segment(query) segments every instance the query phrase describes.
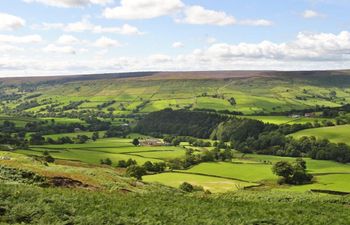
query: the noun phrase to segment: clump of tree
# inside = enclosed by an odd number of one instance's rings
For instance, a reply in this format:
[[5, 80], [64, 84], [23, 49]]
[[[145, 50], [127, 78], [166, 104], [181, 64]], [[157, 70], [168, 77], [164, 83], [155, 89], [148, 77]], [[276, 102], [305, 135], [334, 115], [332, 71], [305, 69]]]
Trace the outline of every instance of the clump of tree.
[[92, 135], [91, 139], [95, 142], [96, 140], [100, 138], [99, 133], [100, 132], [94, 132]]
[[187, 136], [166, 136], [162, 139], [165, 140], [163, 141], [170, 144], [176, 146], [180, 145], [181, 142], [188, 142], [191, 146], [198, 147], [210, 147], [212, 146], [210, 141], [206, 141], [191, 137]]
[[[203, 193], [204, 189], [202, 186], [197, 185], [193, 185], [187, 182], [183, 182], [179, 187], [179, 189], [185, 192], [191, 192], [202, 191]], [[207, 193], [209, 193], [208, 191]]]
[[63, 109], [62, 107], [63, 111], [71, 110], [73, 109], [77, 109], [78, 107], [79, 106], [85, 102], [87, 101], [83, 100], [81, 101], [71, 101], [68, 105], [64, 106], [63, 105]]
[[55, 161], [54, 157], [51, 156], [48, 151], [44, 151], [43, 154], [43, 158], [45, 162], [50, 163], [54, 163]]
[[221, 122], [226, 121], [229, 117], [214, 113], [197, 111], [179, 110], [166, 109], [161, 111], [155, 112], [149, 114], [143, 119], [139, 121], [135, 129], [135, 131], [145, 134], [170, 134], [176, 136], [190, 136], [200, 138], [208, 138], [213, 131]]
[[235, 99], [236, 98], [232, 97], [228, 99], [229, 103], [233, 106], [237, 104]]
[[107, 107], [112, 105], [116, 103], [116, 101], [114, 100], [110, 100], [112, 101], [105, 102], [99, 105], [97, 105], [97, 108], [100, 110], [104, 109], [102, 108], [107, 108]]
[[137, 165], [137, 164], [136, 160], [134, 160], [130, 158], [127, 160], [119, 160], [117, 163], [117, 167], [122, 168], [126, 168], [132, 165]]
[[200, 153], [198, 153], [194, 154], [194, 150], [192, 149], [186, 149], [186, 153], [184, 159], [178, 159], [180, 158], [169, 160], [168, 165], [170, 169], [186, 169], [192, 166], [197, 165], [200, 163], [205, 162], [226, 161], [231, 161], [233, 157], [232, 154], [232, 150], [229, 148], [223, 149], [216, 148], [212, 150], [205, 150]]
[[313, 177], [312, 175], [307, 173], [306, 168], [307, 170], [306, 163], [303, 159], [299, 158], [292, 164], [286, 161], [280, 161], [275, 164], [272, 168], [273, 173], [280, 177], [281, 177], [278, 181], [279, 184], [286, 184], [299, 185], [311, 183]]
[[133, 177], [139, 180], [142, 180], [142, 176], [146, 174], [146, 170], [143, 166], [133, 165], [132, 165], [127, 168], [126, 173], [128, 176]]
[[133, 138], [132, 144], [135, 146], [139, 146], [140, 144], [139, 139], [135, 138], [134, 140]]
[[159, 162], [153, 163], [150, 161], [148, 161], [144, 163], [143, 166], [144, 167], [146, 171], [156, 173], [160, 173], [165, 171], [166, 165], [164, 162]]
[[106, 132], [104, 136], [104, 137], [108, 138], [113, 137], [124, 137], [128, 134], [130, 133], [130, 128], [126, 126], [113, 126], [109, 128]]
[[111, 166], [113, 162], [112, 161], [110, 158], [105, 158], [107, 159], [101, 159], [100, 162], [101, 165], [106, 165]]

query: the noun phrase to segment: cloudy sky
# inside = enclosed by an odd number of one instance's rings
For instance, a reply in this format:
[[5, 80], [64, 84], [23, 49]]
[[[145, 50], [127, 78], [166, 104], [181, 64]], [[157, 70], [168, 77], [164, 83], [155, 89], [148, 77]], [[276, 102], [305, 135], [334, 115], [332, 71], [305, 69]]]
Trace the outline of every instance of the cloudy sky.
[[0, 76], [56, 75], [109, 72], [175, 70], [240, 70], [244, 69], [283, 70], [350, 69], [350, 0], [344, 0], [181, 0], [0, 0]]

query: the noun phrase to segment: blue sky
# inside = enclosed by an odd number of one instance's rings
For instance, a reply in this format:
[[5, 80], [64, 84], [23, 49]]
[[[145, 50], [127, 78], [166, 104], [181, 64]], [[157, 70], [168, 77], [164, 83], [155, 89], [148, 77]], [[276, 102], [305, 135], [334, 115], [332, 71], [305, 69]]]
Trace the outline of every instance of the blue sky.
[[17, 76], [71, 74], [156, 70], [230, 70], [253, 69], [278, 70], [350, 69], [350, 2], [346, 0], [247, 0], [243, 1], [233, 0], [24, 0], [0, 0], [0, 76]]

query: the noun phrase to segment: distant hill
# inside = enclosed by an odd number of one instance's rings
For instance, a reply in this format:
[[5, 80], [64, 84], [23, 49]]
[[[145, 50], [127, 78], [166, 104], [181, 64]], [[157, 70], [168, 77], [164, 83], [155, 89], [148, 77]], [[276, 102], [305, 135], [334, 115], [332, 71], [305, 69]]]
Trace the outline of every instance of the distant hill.
[[218, 79], [241, 78], [264, 77], [287, 77], [304, 78], [334, 76], [350, 76], [350, 70], [340, 70], [318, 71], [255, 71], [193, 71], [171, 72], [141, 72], [119, 73], [92, 74], [80, 75], [51, 76], [42, 76], [18, 77], [0, 78], [0, 82], [10, 84], [28, 83], [28, 82], [32, 83], [45, 82], [60, 83], [95, 80], [124, 79], [156, 80], [171, 80], [208, 79]]
[[292, 110], [313, 109], [317, 106], [337, 107], [350, 103], [350, 70], [342, 71], [229, 71], [155, 72], [119, 73], [84, 75], [41, 77], [1, 78], [0, 80], [4, 85], [0, 86], [0, 96], [4, 112], [13, 112], [24, 111], [28, 113], [39, 113], [48, 117], [73, 113], [75, 109], [79, 111], [94, 110], [109, 114], [108, 108], [112, 108], [114, 115], [125, 115], [149, 113], [167, 108], [178, 109], [207, 109], [219, 111], [226, 110], [251, 115], [286, 112]]

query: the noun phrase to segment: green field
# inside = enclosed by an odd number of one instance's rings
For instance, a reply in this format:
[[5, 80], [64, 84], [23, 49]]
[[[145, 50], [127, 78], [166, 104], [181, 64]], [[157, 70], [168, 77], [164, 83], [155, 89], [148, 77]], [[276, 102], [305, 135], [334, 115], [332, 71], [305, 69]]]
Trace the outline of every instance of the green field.
[[214, 193], [221, 192], [236, 191], [245, 187], [253, 186], [257, 184], [240, 181], [229, 179], [215, 177], [199, 175], [192, 174], [170, 173], [163, 173], [161, 174], [144, 176], [143, 180], [147, 182], [155, 182], [177, 188], [184, 182], [187, 182], [193, 185], [197, 185], [201, 186], [206, 190], [208, 190]]
[[265, 123], [280, 124], [298, 124], [313, 123], [316, 121], [320, 122], [326, 119], [324, 118], [310, 118], [304, 117], [298, 118], [294, 118], [286, 116], [241, 116], [242, 118], [246, 118], [250, 119], [259, 120]]
[[[101, 159], [109, 158], [113, 161], [114, 165], [120, 160], [126, 160], [130, 158], [136, 160], [140, 165], [147, 161], [158, 162], [168, 159], [183, 157], [185, 153], [185, 149], [181, 147], [165, 146], [137, 146], [131, 145], [132, 139], [114, 138], [105, 138], [103, 139], [98, 139], [96, 142], [90, 141], [84, 144], [74, 144], [52, 145], [32, 146], [30, 150], [18, 150], [17, 152], [30, 155], [42, 155], [42, 151], [47, 151], [56, 158], [61, 159], [72, 160], [95, 164], [99, 164]], [[89, 136], [90, 133], [83, 132], [81, 133], [65, 134], [53, 135], [49, 135], [50, 137], [55, 138], [62, 136], [69, 136], [74, 137], [78, 134], [85, 134]], [[142, 136], [137, 134], [132, 134], [132, 136]]]
[[230, 163], [221, 162], [217, 163], [202, 163], [187, 170], [182, 172], [186, 173], [190, 173], [210, 175], [223, 177], [251, 182], [256, 182], [266, 180], [276, 179], [276, 176], [273, 175], [271, 169], [271, 165], [260, 164], [238, 163]]
[[310, 129], [300, 131], [293, 134], [291, 136], [295, 138], [300, 138], [304, 136], [314, 136], [317, 138], [323, 139], [324, 138], [328, 139], [332, 142], [337, 143], [343, 143], [350, 144], [350, 125], [341, 125], [343, 126], [326, 127]]

